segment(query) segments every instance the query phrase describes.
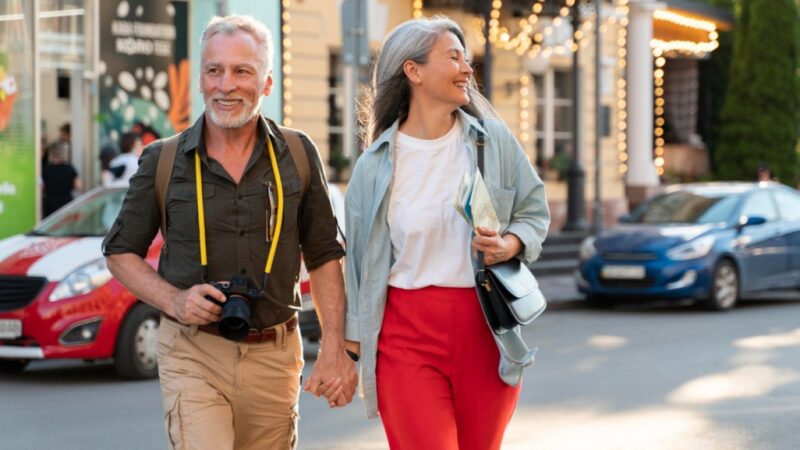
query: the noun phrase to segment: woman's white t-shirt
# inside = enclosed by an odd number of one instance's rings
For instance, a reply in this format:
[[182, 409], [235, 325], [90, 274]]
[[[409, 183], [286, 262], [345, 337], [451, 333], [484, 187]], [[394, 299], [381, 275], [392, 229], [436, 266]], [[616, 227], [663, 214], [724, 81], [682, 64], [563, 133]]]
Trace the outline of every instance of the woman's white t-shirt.
[[440, 138], [429, 140], [415, 138], [400, 132], [396, 138], [394, 158], [394, 178], [390, 198], [388, 217], [394, 260], [389, 275], [389, 286], [407, 289], [416, 289], [429, 286], [452, 287], [474, 287], [474, 274], [470, 258], [471, 230], [469, 224], [459, 215], [454, 206], [457, 189], [465, 172], [469, 169], [471, 161], [470, 149], [463, 140], [462, 126], [457, 120], [452, 129]]

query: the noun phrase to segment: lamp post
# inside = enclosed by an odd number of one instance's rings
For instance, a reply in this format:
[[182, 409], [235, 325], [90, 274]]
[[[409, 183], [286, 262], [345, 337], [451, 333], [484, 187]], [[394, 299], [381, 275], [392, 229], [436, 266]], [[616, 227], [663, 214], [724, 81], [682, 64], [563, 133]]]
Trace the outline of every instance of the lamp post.
[[595, 6], [595, 19], [594, 68], [595, 72], [594, 77], [595, 132], [594, 147], [594, 196], [592, 220], [592, 232], [597, 234], [603, 227], [603, 211], [601, 193], [601, 136], [603, 135], [602, 128], [602, 111], [600, 85], [601, 81], [601, 34], [600, 30], [601, 24], [601, 14], [602, 0], [594, 0]]
[[572, 160], [567, 172], [567, 216], [563, 231], [586, 231], [588, 227], [585, 217], [585, 171], [582, 164], [581, 145], [581, 136], [579, 122], [581, 105], [580, 84], [579, 44], [574, 38], [574, 33], [580, 28], [580, 18], [579, 1], [576, 1], [573, 7], [572, 21], [573, 27], [573, 42], [577, 45], [573, 45], [573, 76], [572, 80], [573, 94], [573, 108], [572, 112], [573, 126], [572, 144], [573, 148]]

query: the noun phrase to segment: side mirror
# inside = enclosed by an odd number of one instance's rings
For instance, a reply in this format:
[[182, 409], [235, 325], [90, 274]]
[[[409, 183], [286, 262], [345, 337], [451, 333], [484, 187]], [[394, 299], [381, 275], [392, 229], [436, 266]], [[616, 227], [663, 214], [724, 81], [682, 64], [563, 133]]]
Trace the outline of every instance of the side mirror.
[[737, 229], [740, 231], [744, 228], [750, 226], [761, 225], [767, 222], [766, 218], [759, 216], [741, 216], [737, 225]]

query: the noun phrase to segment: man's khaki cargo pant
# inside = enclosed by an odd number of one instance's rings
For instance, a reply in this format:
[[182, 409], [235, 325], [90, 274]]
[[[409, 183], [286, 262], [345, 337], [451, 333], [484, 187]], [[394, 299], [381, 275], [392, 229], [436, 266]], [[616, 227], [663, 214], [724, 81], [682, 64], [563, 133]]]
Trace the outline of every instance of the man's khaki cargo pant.
[[297, 439], [297, 407], [303, 359], [300, 333], [296, 330], [287, 333], [285, 324], [276, 325], [276, 340], [253, 344], [233, 342], [162, 317], [158, 335], [158, 365], [169, 448], [175, 450], [200, 450], [295, 449]]

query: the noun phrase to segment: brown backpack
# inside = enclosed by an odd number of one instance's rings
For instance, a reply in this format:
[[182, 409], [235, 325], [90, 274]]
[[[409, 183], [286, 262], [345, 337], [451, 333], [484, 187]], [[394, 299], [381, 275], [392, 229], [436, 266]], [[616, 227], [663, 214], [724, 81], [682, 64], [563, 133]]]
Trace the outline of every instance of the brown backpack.
[[[162, 237], [166, 243], [167, 226], [166, 221], [166, 195], [172, 174], [180, 135], [179, 133], [163, 141], [157, 167], [155, 183], [155, 191], [157, 204], [160, 212]], [[310, 168], [308, 158], [297, 130], [278, 126], [279, 131], [286, 141], [301, 182], [301, 199], [308, 189], [310, 181]]]

